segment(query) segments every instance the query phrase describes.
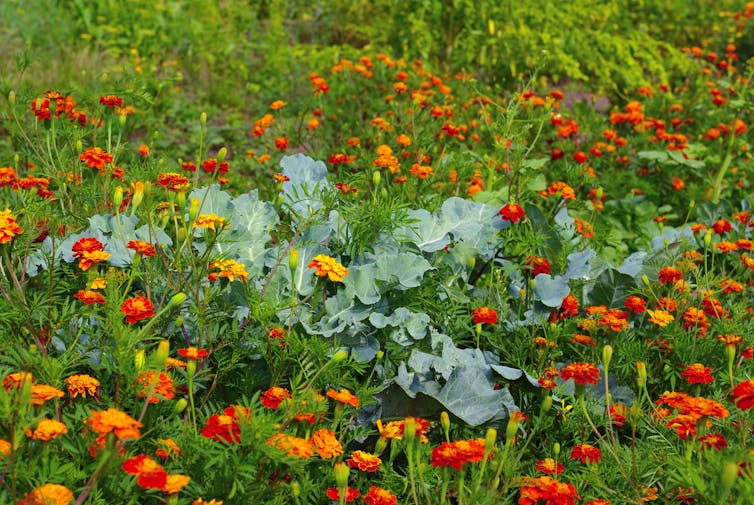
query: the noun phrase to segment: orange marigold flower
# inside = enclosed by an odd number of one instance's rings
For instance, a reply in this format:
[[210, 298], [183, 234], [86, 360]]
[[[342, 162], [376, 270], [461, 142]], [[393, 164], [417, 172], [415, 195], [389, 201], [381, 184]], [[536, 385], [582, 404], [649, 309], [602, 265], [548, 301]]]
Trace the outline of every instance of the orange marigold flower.
[[577, 233], [588, 239], [593, 238], [594, 234], [592, 225], [587, 221], [578, 217], [575, 217], [573, 223], [574, 227], [575, 226]]
[[551, 266], [548, 260], [544, 258], [537, 256], [529, 256], [526, 260], [527, 265], [525, 269], [531, 272], [531, 276], [536, 276], [540, 274], [549, 274], [551, 270]]
[[148, 298], [141, 296], [134, 296], [136, 297], [127, 298], [121, 306], [120, 311], [127, 316], [125, 322], [129, 324], [134, 324], [139, 321], [152, 317], [155, 313], [153, 303]]
[[275, 100], [269, 105], [270, 109], [274, 110], [278, 110], [282, 108], [288, 104], [284, 101], [282, 100]]
[[99, 251], [103, 250], [104, 246], [99, 240], [93, 237], [85, 237], [78, 240], [72, 245], [73, 258], [80, 258], [84, 252], [89, 252]]
[[79, 300], [88, 305], [98, 304], [105, 305], [105, 300], [104, 296], [100, 293], [95, 291], [87, 290], [79, 290], [73, 297]]
[[712, 448], [716, 450], [721, 450], [728, 447], [727, 441], [725, 435], [714, 433], [712, 433], [698, 438], [698, 440], [701, 444], [701, 449], [704, 450]]
[[561, 462], [557, 462], [552, 458], [546, 458], [543, 460], [537, 461], [535, 464], [535, 468], [539, 471], [547, 475], [557, 475], [561, 474], [564, 470], [564, 466]]
[[636, 314], [643, 313], [646, 309], [646, 301], [638, 296], [632, 295], [627, 297], [624, 303], [625, 308], [631, 311]]
[[38, 384], [33, 384], [31, 391], [31, 398], [30, 403], [33, 405], [43, 405], [45, 402], [55, 398], [59, 398], [64, 396], [64, 392], [50, 385]]
[[9, 456], [11, 453], [11, 443], [3, 439], [0, 439], [0, 456]]
[[523, 208], [519, 205], [514, 203], [509, 203], [502, 207], [499, 213], [502, 217], [503, 220], [509, 221], [513, 223], [517, 223], [517, 222], [525, 217], [525, 212]]
[[[433, 449], [431, 455], [431, 463], [433, 467], [452, 467], [458, 471], [467, 463], [483, 461], [486, 451], [485, 440], [481, 438], [478, 439], [464, 440], [449, 442], [444, 442], [439, 446]], [[487, 459], [491, 459], [492, 455], [490, 452]]]
[[363, 496], [362, 501], [367, 505], [397, 505], [397, 497], [389, 491], [376, 486], [370, 486], [368, 492]]
[[417, 175], [422, 180], [427, 178], [432, 175], [434, 175], [433, 170], [431, 166], [427, 166], [414, 163], [409, 171], [409, 173], [413, 175]]
[[137, 379], [136, 384], [139, 389], [137, 396], [141, 398], [149, 398], [148, 402], [153, 404], [158, 402], [162, 399], [170, 400], [174, 398], [175, 394], [175, 388], [172, 380], [169, 375], [163, 372], [156, 372], [152, 370], [148, 370], [141, 373]]
[[[360, 496], [360, 492], [356, 489], [350, 487], [346, 487], [346, 491], [345, 502], [351, 502], [355, 500]], [[331, 500], [336, 501], [340, 501], [340, 490], [337, 488], [328, 488], [326, 491], [326, 496]]]
[[754, 407], [754, 379], [749, 379], [742, 382], [733, 388], [733, 398], [735, 401], [738, 408], [742, 410], [747, 410]]
[[109, 259], [112, 255], [110, 253], [100, 250], [94, 251], [85, 251], [80, 253], [78, 267], [83, 271], [88, 271], [91, 267]]
[[10, 243], [17, 235], [22, 234], [23, 230], [16, 222], [16, 218], [9, 208], [0, 212], [0, 244]]
[[132, 240], [127, 243], [127, 248], [134, 250], [137, 253], [142, 255], [146, 257], [151, 257], [156, 255], [156, 249], [154, 245], [149, 243], [149, 242], [137, 240]]
[[275, 147], [280, 150], [284, 150], [288, 148], [289, 142], [287, 138], [283, 136], [276, 138], [274, 144], [275, 142]]
[[343, 282], [343, 277], [350, 272], [333, 258], [323, 254], [319, 254], [312, 259], [307, 267], [316, 269], [315, 274], [316, 276], [323, 277], [327, 276], [332, 282]]
[[77, 396], [88, 397], [86, 396], [94, 397], [101, 383], [95, 378], [85, 374], [76, 374], [65, 379], [67, 386], [68, 393], [72, 398], [76, 398]]
[[595, 341], [588, 335], [580, 334], [572, 334], [571, 342], [584, 345], [591, 347], [596, 347], [597, 345]]
[[520, 505], [540, 505], [543, 503], [546, 505], [574, 505], [575, 501], [580, 498], [576, 493], [576, 489], [572, 484], [558, 481], [548, 476], [543, 476], [535, 478], [527, 477], [523, 479], [524, 485], [520, 488], [518, 503]]
[[584, 505], [612, 505], [610, 501], [603, 499], [595, 499], [584, 503]]
[[714, 381], [714, 379], [711, 374], [711, 368], [695, 362], [694, 364], [687, 366], [681, 374], [682, 377], [686, 378], [690, 385], [691, 384], [700, 383], [709, 384]]
[[209, 264], [209, 269], [219, 269], [220, 273], [215, 273], [209, 274], [226, 278], [232, 283], [237, 277], [239, 281], [248, 281], [248, 273], [244, 264], [231, 259], [226, 259], [224, 260], [218, 260], [214, 261]]
[[737, 345], [743, 343], [743, 338], [738, 335], [725, 334], [717, 336], [717, 340], [722, 342], [727, 345]]
[[157, 439], [157, 448], [155, 452], [155, 455], [163, 459], [167, 459], [170, 457], [179, 456], [183, 454], [182, 450], [179, 447], [172, 439]]
[[277, 409], [284, 400], [292, 398], [290, 391], [285, 388], [274, 386], [261, 393], [259, 398], [262, 405], [271, 409]]
[[16, 505], [69, 505], [74, 498], [73, 492], [63, 485], [47, 483], [37, 488], [24, 496]]
[[334, 432], [326, 429], [320, 429], [312, 434], [311, 441], [314, 446], [316, 451], [319, 456], [326, 459], [338, 457], [344, 452], [341, 444], [335, 436]]
[[670, 284], [682, 278], [682, 272], [676, 268], [668, 266], [661, 269], [658, 274], [659, 282], [663, 284]]
[[713, 224], [712, 227], [713, 230], [716, 234], [721, 235], [732, 230], [732, 226], [730, 222], [724, 219], [720, 219]]
[[695, 416], [686, 414], [678, 414], [666, 423], [666, 427], [673, 429], [681, 440], [686, 440], [687, 438], [696, 436], [696, 424], [699, 418]]
[[137, 484], [141, 487], [145, 489], [153, 488], [158, 489], [162, 488], [167, 483], [167, 473], [162, 465], [145, 454], [140, 454], [124, 461], [122, 468], [124, 471], [137, 477]]
[[142, 423], [132, 418], [128, 415], [116, 409], [110, 408], [104, 411], [91, 411], [92, 416], [88, 419], [88, 423], [95, 432], [101, 435], [105, 435], [111, 432], [115, 434], [118, 439], [122, 440], [127, 438], [138, 439], [140, 436], [139, 428], [143, 427]]
[[359, 399], [349, 391], [346, 389], [340, 389], [340, 391], [336, 391], [331, 388], [326, 394], [326, 396], [333, 399], [342, 404], [347, 404], [355, 407], [359, 407]]
[[208, 356], [209, 352], [204, 349], [199, 349], [196, 347], [190, 346], [192, 347], [178, 349], [177, 353], [186, 359], [198, 361], [202, 360]]
[[612, 331], [617, 333], [625, 329], [628, 329], [628, 313], [618, 309], [611, 309], [603, 312], [598, 322], [598, 324]]
[[599, 462], [602, 455], [601, 449], [589, 444], [580, 444], [575, 446], [574, 446], [570, 454], [570, 459], [579, 459], [582, 463], [587, 464]]
[[311, 441], [301, 438], [281, 433], [278, 433], [269, 438], [266, 442], [269, 446], [285, 451], [287, 456], [303, 459], [309, 459], [314, 453], [314, 446]]
[[365, 472], [376, 472], [379, 468], [382, 462], [380, 458], [370, 453], [364, 451], [358, 450], [353, 452], [346, 462], [352, 468], [356, 468]]
[[577, 385], [592, 384], [596, 384], [600, 377], [600, 371], [596, 366], [588, 362], [575, 362], [565, 366], [561, 371], [560, 374], [561, 379], [565, 381], [573, 378]]
[[47, 441], [51, 440], [68, 433], [68, 429], [66, 425], [58, 420], [44, 418], [39, 420], [36, 429], [32, 431], [28, 430], [26, 435], [36, 440]]
[[7, 391], [14, 389], [20, 389], [25, 383], [29, 382], [33, 383], [35, 379], [31, 373], [27, 372], [18, 372], [7, 375], [3, 380], [3, 388]]
[[650, 310], [652, 309], [646, 311], [649, 317], [648, 321], [661, 327], [665, 327], [676, 318], [668, 312], [661, 310]]
[[179, 192], [186, 191], [190, 186], [190, 181], [185, 175], [175, 172], [166, 172], [158, 174], [155, 184], [163, 187], [167, 190], [173, 192]]
[[161, 487], [160, 486], [160, 491], [168, 495], [175, 494], [179, 493], [189, 482], [191, 480], [190, 477], [182, 474], [171, 474], [167, 475], [165, 484]]
[[224, 409], [222, 414], [213, 414], [207, 421], [207, 425], [199, 432], [204, 436], [212, 439], [216, 441], [225, 441], [232, 444], [239, 443], [241, 431], [238, 421], [246, 419], [251, 415], [251, 411], [247, 408], [239, 405], [232, 405]]
[[473, 322], [476, 324], [495, 324], [497, 321], [498, 315], [495, 310], [485, 306], [476, 308], [472, 312]]
[[106, 164], [113, 162], [113, 156], [98, 147], [93, 147], [85, 150], [80, 156], [80, 161], [85, 162], [89, 168], [96, 168], [100, 170], [104, 170]]

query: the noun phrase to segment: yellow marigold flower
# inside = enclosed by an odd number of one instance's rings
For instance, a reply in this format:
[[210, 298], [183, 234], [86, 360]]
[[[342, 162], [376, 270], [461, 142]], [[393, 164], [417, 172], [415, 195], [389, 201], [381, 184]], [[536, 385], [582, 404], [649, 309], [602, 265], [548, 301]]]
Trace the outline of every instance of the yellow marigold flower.
[[343, 452], [342, 446], [335, 436], [333, 431], [325, 429], [321, 429], [312, 434], [311, 441], [313, 444], [317, 453], [321, 457], [326, 459], [340, 456]]
[[227, 278], [232, 282], [237, 278], [241, 281], [248, 281], [248, 272], [247, 272], [244, 264], [236, 262], [235, 260], [229, 259], [225, 260], [220, 260], [214, 261], [209, 264], [209, 269], [218, 269], [221, 271], [216, 275]]
[[101, 289], [105, 289], [107, 285], [107, 281], [103, 278], [97, 277], [92, 280], [90, 285], [89, 288], [91, 290]]
[[200, 497], [192, 502], [192, 505], [223, 505], [223, 501], [221, 500], [215, 500], [213, 499], [209, 501], [206, 501]]
[[673, 315], [666, 311], [662, 310], [648, 310], [646, 311], [649, 316], [649, 322], [650, 322], [659, 326], [664, 327], [666, 326], [675, 319]]
[[308, 265], [308, 268], [316, 268], [315, 275], [322, 277], [328, 276], [331, 281], [336, 282], [343, 282], [343, 277], [349, 273], [347, 269], [333, 258], [322, 254], [319, 254], [312, 259]]
[[82, 271], [86, 271], [93, 266], [97, 264], [107, 260], [112, 256], [111, 254], [102, 250], [97, 250], [93, 251], [83, 251], [79, 257], [79, 267]]
[[164, 493], [169, 494], [174, 494], [178, 493], [187, 485], [190, 480], [190, 477], [182, 474], [169, 474], [167, 476], [165, 485], [160, 488]]
[[32, 386], [31, 397], [31, 405], [43, 405], [47, 401], [56, 398], [64, 397], [64, 392], [48, 385], [40, 384], [35, 384]]
[[27, 430], [27, 436], [28, 436], [35, 440], [48, 441], [56, 438], [67, 433], [68, 431], [67, 426], [62, 422], [52, 419], [43, 418], [39, 421], [35, 430]]
[[224, 229], [229, 227], [228, 220], [224, 217], [219, 216], [214, 213], [209, 214], [199, 214], [193, 225], [196, 228], [210, 229], [216, 231]]
[[0, 244], [4, 244], [10, 242], [17, 235], [21, 234], [23, 231], [16, 222], [16, 218], [9, 208], [0, 212]]
[[57, 484], [44, 484], [24, 496], [16, 505], [69, 505], [74, 498], [73, 493], [65, 486]]
[[95, 378], [85, 374], [78, 374], [69, 377], [65, 380], [69, 394], [72, 398], [76, 398], [78, 396], [86, 397], [88, 396], [92, 397], [96, 395], [97, 388], [100, 386], [100, 382]]

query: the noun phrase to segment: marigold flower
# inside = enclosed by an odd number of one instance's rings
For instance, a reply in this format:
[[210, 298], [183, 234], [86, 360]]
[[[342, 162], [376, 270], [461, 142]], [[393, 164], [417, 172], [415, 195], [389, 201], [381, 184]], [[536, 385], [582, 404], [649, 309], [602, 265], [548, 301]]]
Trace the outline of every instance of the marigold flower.
[[49, 441], [65, 434], [68, 433], [68, 429], [66, 425], [58, 420], [44, 418], [39, 420], [37, 426], [33, 431], [29, 430], [27, 431], [27, 435], [36, 440]]
[[584, 505], [612, 505], [610, 501], [603, 499], [595, 499], [584, 503]]
[[232, 444], [238, 443], [240, 440], [241, 429], [238, 423], [241, 419], [248, 418], [251, 414], [250, 410], [245, 407], [236, 405], [227, 407], [223, 410], [223, 414], [214, 414], [208, 419], [205, 427], [200, 430], [201, 435], [216, 441], [225, 441]]
[[147, 257], [151, 257], [156, 255], [156, 249], [154, 245], [149, 243], [149, 242], [137, 240], [132, 240], [128, 242], [127, 247], [133, 250], [137, 253], [143, 256]]
[[409, 173], [413, 175], [417, 175], [421, 180], [425, 179], [434, 174], [432, 167], [428, 166], [422, 165], [415, 163], [409, 171]]
[[288, 148], [289, 142], [287, 138], [283, 136], [276, 138], [274, 144], [275, 142], [275, 147], [280, 150], [284, 150]]
[[7, 391], [14, 389], [20, 389], [25, 383], [29, 382], [34, 383], [35, 379], [31, 373], [27, 372], [18, 372], [7, 375], [3, 380], [3, 388]]
[[733, 398], [738, 408], [742, 410], [747, 410], [754, 407], [754, 379], [749, 379], [742, 382], [733, 388]]
[[271, 409], [277, 409], [284, 400], [292, 398], [290, 391], [285, 388], [273, 386], [262, 393], [259, 398], [262, 405]]
[[88, 305], [98, 304], [105, 305], [105, 300], [104, 296], [100, 293], [95, 291], [87, 290], [79, 290], [73, 297]]
[[185, 175], [175, 172], [166, 172], [158, 174], [155, 184], [163, 187], [167, 190], [173, 192], [179, 192], [186, 191], [190, 186], [190, 181]]
[[314, 446], [311, 441], [301, 438], [281, 433], [278, 433], [269, 438], [266, 442], [269, 446], [285, 451], [287, 456], [303, 459], [309, 459], [314, 453]]
[[698, 363], [693, 364], [688, 366], [681, 372], [681, 376], [687, 379], [690, 384], [700, 383], [709, 384], [714, 381], [714, 379], [711, 374], [711, 368]]
[[681, 271], [677, 268], [668, 266], [661, 269], [658, 273], [659, 282], [663, 284], [670, 284], [681, 279], [682, 275]]
[[137, 379], [136, 384], [138, 388], [137, 396], [141, 398], [149, 398], [148, 402], [152, 404], [157, 403], [162, 399], [171, 400], [175, 397], [175, 388], [172, 380], [169, 375], [163, 372], [156, 372], [152, 370], [148, 370], [141, 373]]
[[712, 227], [713, 230], [716, 234], [721, 235], [732, 230], [732, 226], [730, 222], [724, 219], [720, 219], [713, 224]]
[[364, 451], [358, 450], [353, 452], [346, 462], [351, 468], [355, 468], [365, 472], [376, 472], [379, 468], [382, 462], [380, 458], [370, 453]]
[[158, 439], [157, 442], [158, 447], [155, 452], [155, 455], [163, 459], [167, 459], [170, 457], [179, 456], [183, 454], [182, 450], [179, 447], [172, 439]]
[[96, 168], [100, 170], [104, 170], [106, 164], [113, 162], [113, 156], [98, 147], [93, 147], [85, 150], [80, 156], [80, 161], [85, 162], [89, 168]]
[[0, 456], [8, 456], [11, 454], [11, 450], [12, 446], [11, 446], [10, 442], [7, 441], [3, 439], [0, 439]]
[[476, 324], [496, 324], [498, 315], [495, 310], [485, 306], [476, 308], [472, 311], [473, 321]]
[[75, 242], [72, 247], [73, 257], [78, 259], [85, 252], [90, 252], [99, 251], [103, 250], [104, 246], [99, 240], [93, 237], [83, 237]]
[[83, 271], [87, 271], [93, 266], [105, 261], [110, 258], [113, 254], [100, 250], [94, 251], [85, 251], [81, 253], [78, 258], [79, 260], [78, 267]]
[[717, 336], [717, 340], [724, 343], [726, 345], [737, 345], [743, 343], [743, 338], [738, 335], [725, 334]]
[[696, 437], [696, 424], [699, 418], [695, 416], [687, 414], [678, 414], [666, 423], [666, 427], [673, 429], [681, 440], [685, 440], [691, 437]]
[[228, 228], [229, 224], [227, 218], [218, 215], [214, 213], [209, 214], [199, 214], [193, 224], [194, 228], [210, 229], [214, 231], [219, 231]]
[[192, 502], [192, 505], [223, 505], [223, 501], [221, 500], [215, 500], [213, 499], [209, 501], [207, 501], [201, 498], [198, 498]]
[[316, 269], [315, 274], [316, 276], [323, 277], [328, 276], [329, 279], [334, 282], [343, 282], [343, 276], [348, 275], [349, 271], [333, 258], [322, 254], [319, 254], [312, 259], [307, 267]]
[[580, 334], [572, 334], [571, 342], [591, 347], [596, 347], [597, 343], [588, 335]]
[[310, 440], [319, 456], [326, 459], [334, 458], [342, 454], [343, 450], [342, 446], [334, 434], [334, 432], [326, 429], [321, 429], [313, 433]]
[[63, 485], [47, 483], [37, 488], [24, 496], [16, 505], [69, 505], [74, 498], [73, 492]]
[[697, 329], [700, 334], [704, 335], [710, 325], [709, 321], [703, 311], [695, 307], [690, 307], [684, 312], [683, 319], [683, 327], [688, 330], [691, 329]]
[[190, 477], [182, 474], [171, 474], [167, 475], [165, 484], [160, 488], [161, 491], [169, 495], [179, 493], [189, 482], [191, 480]]
[[537, 256], [529, 256], [526, 260], [527, 265], [527, 269], [530, 271], [532, 276], [536, 276], [540, 274], [549, 274], [551, 270], [551, 266], [548, 260], [544, 258]]
[[559, 462], [557, 462], [552, 458], [546, 458], [543, 460], [537, 461], [535, 464], [535, 468], [539, 471], [547, 475], [558, 475], [562, 473], [565, 468], [563, 464]]
[[522, 219], [526, 216], [524, 209], [520, 205], [513, 203], [509, 203], [502, 207], [499, 213], [502, 217], [502, 219], [515, 223]]
[[270, 109], [274, 110], [278, 110], [282, 108], [288, 104], [284, 101], [282, 100], [274, 100], [269, 106]]
[[[346, 491], [345, 502], [351, 502], [355, 500], [360, 496], [360, 492], [355, 489], [350, 487], [346, 487]], [[340, 497], [340, 492], [338, 488], [328, 488], [326, 491], [326, 496], [331, 500], [335, 501], [339, 501]]]
[[580, 444], [575, 446], [574, 446], [570, 454], [570, 459], [579, 459], [582, 463], [587, 464], [599, 462], [602, 455], [601, 449], [589, 444]]
[[218, 260], [214, 261], [209, 264], [209, 269], [219, 269], [220, 272], [212, 274], [217, 276], [226, 278], [231, 282], [237, 279], [240, 281], [248, 281], [248, 273], [244, 264], [231, 259], [226, 259], [224, 260]]
[[8, 243], [14, 239], [19, 234], [23, 233], [23, 229], [16, 223], [16, 218], [9, 208], [0, 212], [0, 244]]
[[636, 314], [643, 313], [646, 309], [646, 301], [638, 296], [632, 295], [627, 297], [624, 303], [625, 308]]
[[362, 497], [362, 501], [367, 505], [397, 505], [397, 497], [389, 491], [376, 486], [370, 486], [368, 492]]
[[[431, 463], [433, 467], [452, 467], [459, 471], [466, 463], [483, 461], [486, 450], [484, 439], [480, 438], [479, 439], [463, 440], [451, 442], [444, 442], [439, 446], [433, 449], [431, 455]], [[491, 459], [492, 455], [490, 452], [487, 459]]]
[[333, 399], [342, 404], [347, 404], [355, 407], [359, 407], [359, 399], [349, 391], [345, 389], [341, 389], [340, 391], [336, 391], [331, 388], [326, 394], [326, 396]]
[[600, 375], [599, 369], [591, 363], [585, 362], [575, 362], [565, 366], [561, 371], [560, 374], [561, 379], [565, 381], [573, 378], [577, 385], [594, 384], [598, 382]]
[[145, 454], [140, 454], [132, 458], [125, 460], [121, 467], [124, 471], [137, 477], [137, 484], [144, 489], [148, 489], [152, 488], [159, 489], [166, 485], [167, 479], [167, 473], [162, 465]]
[[115, 95], [104, 95], [99, 97], [99, 103], [105, 106], [113, 109], [117, 107], [123, 107], [123, 98], [119, 96]]
[[101, 435], [105, 435], [111, 432], [114, 433], [117, 438], [121, 440], [129, 438], [137, 440], [140, 436], [139, 428], [143, 426], [140, 422], [134, 419], [128, 415], [116, 409], [110, 408], [104, 411], [90, 411], [92, 415], [88, 420], [88, 423], [95, 432]]
[[701, 449], [703, 450], [713, 448], [716, 450], [721, 450], [728, 447], [727, 441], [725, 435], [714, 433], [712, 433], [698, 438], [698, 440], [701, 444]]
[[148, 318], [154, 316], [154, 305], [148, 298], [141, 296], [135, 296], [125, 300], [120, 309], [122, 313], [127, 316], [125, 322], [129, 324], [134, 324], [137, 322]]
[[614, 403], [610, 405], [608, 412], [608, 416], [613, 424], [620, 427], [624, 425], [626, 420], [627, 407], [620, 403]]
[[649, 317], [648, 321], [661, 327], [665, 327], [676, 318], [668, 312], [661, 310], [651, 310], [645, 310]]
[[186, 359], [198, 361], [202, 360], [208, 356], [209, 352], [204, 349], [199, 349], [196, 347], [190, 346], [192, 347], [178, 349], [177, 353]]
[[576, 489], [572, 484], [558, 481], [548, 476], [533, 478], [528, 477], [523, 479], [524, 485], [520, 488], [518, 503], [520, 505], [540, 505], [544, 502], [547, 505], [574, 505], [576, 499], [581, 499], [576, 493]]
[[42, 405], [47, 401], [56, 398], [64, 397], [63, 391], [49, 385], [39, 384], [33, 384], [31, 391], [31, 396], [30, 403], [37, 406]]

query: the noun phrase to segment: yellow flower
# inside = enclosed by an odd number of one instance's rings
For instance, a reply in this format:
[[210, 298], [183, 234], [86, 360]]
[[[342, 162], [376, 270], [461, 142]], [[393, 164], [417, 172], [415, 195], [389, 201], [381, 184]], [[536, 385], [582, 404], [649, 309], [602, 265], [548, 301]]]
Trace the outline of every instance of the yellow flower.
[[28, 430], [26, 435], [36, 440], [47, 441], [51, 440], [67, 433], [68, 430], [65, 424], [56, 420], [43, 418], [38, 422], [37, 427], [34, 431]]
[[16, 222], [16, 218], [10, 209], [0, 211], [0, 244], [9, 243], [17, 235], [22, 233], [23, 229], [19, 227]]
[[349, 273], [347, 269], [333, 258], [322, 254], [321, 254], [314, 257], [308, 265], [308, 268], [316, 268], [315, 275], [322, 277], [328, 276], [331, 281], [336, 282], [343, 282], [343, 277]]
[[649, 316], [649, 321], [652, 323], [662, 327], [666, 326], [675, 319], [673, 315], [666, 311], [662, 310], [648, 310], [646, 311]]
[[225, 228], [229, 227], [228, 220], [224, 217], [218, 216], [214, 213], [209, 214], [200, 214], [195, 221], [193, 225], [194, 227], [199, 228], [210, 229], [214, 231], [221, 230]]

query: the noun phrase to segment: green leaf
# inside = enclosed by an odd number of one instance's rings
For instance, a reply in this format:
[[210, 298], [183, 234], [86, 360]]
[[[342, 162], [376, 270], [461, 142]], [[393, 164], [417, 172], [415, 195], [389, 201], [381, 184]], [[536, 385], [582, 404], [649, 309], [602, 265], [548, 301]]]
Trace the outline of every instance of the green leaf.
[[631, 290], [636, 287], [636, 283], [633, 277], [622, 273], [612, 267], [602, 273], [597, 279], [594, 286], [587, 292], [587, 303], [591, 305], [604, 305], [610, 308], [622, 307], [625, 300]]

